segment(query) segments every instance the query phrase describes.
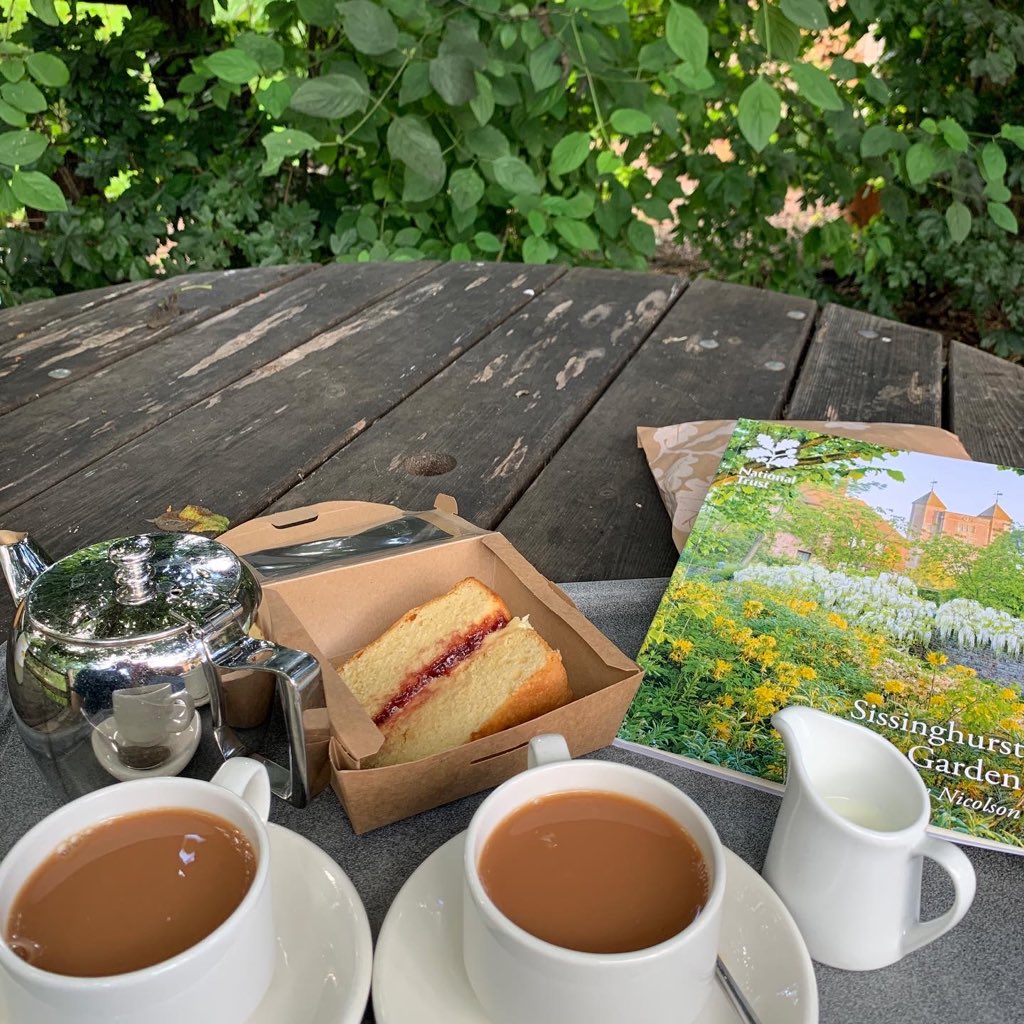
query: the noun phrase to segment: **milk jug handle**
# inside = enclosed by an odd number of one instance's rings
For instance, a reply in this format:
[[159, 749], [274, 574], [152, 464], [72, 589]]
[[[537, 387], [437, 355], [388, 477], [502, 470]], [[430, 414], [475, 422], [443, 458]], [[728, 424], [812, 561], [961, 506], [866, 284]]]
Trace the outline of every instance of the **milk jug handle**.
[[929, 921], [913, 923], [907, 930], [903, 943], [903, 955], [920, 948], [935, 940], [958, 924], [970, 907], [976, 891], [976, 877], [972, 864], [964, 853], [952, 843], [926, 836], [915, 848], [912, 855], [928, 857], [938, 863], [950, 877], [954, 888], [954, 898], [952, 906], [944, 913]]

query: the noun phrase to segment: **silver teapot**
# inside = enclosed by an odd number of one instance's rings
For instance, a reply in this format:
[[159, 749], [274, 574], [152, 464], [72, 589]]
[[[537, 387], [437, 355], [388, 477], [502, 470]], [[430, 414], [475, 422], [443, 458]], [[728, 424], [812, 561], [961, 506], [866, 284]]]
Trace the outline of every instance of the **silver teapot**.
[[309, 802], [311, 781], [303, 725], [304, 712], [324, 704], [320, 667], [314, 656], [248, 635], [261, 599], [260, 585], [248, 567], [225, 546], [200, 535], [156, 533], [96, 543], [53, 563], [27, 535], [0, 531], [0, 565], [17, 606], [7, 652], [7, 680], [18, 730], [48, 778], [73, 797], [113, 781], [99, 765], [93, 746], [93, 734], [112, 712], [115, 691], [145, 693], [157, 688], [182, 693], [209, 693], [213, 736], [224, 759], [246, 751], [225, 719], [219, 670], [249, 669], [274, 674], [284, 715], [290, 761], [286, 767], [264, 758], [275, 794], [300, 807]]

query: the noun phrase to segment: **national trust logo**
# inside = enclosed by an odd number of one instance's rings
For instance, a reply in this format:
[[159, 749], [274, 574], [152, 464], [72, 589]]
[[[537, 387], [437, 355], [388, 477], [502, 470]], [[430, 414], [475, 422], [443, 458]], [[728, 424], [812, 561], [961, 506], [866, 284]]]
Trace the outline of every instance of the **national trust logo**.
[[799, 442], [794, 439], [776, 440], [766, 433], [758, 434], [756, 446], [747, 449], [743, 454], [745, 458], [750, 461], [760, 463], [767, 469], [779, 469], [792, 468], [798, 464], [796, 453], [799, 447]]

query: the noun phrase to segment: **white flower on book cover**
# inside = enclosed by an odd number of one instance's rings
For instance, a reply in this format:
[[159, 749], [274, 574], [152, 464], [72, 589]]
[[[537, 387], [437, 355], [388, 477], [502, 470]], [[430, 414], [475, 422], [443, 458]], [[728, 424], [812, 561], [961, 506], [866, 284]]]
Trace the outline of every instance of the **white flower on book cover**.
[[757, 445], [744, 451], [744, 455], [748, 460], [762, 463], [767, 468], [791, 468], [797, 465], [798, 461], [796, 454], [799, 447], [799, 441], [792, 439], [777, 440], [762, 432], [757, 438]]

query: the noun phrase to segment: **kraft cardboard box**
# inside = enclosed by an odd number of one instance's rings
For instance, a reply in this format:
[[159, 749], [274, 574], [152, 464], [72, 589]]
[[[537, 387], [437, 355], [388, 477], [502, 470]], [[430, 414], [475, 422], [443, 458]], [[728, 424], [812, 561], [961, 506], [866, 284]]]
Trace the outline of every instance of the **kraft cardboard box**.
[[[441, 495], [433, 511], [416, 514], [435, 528], [436, 538], [421, 545], [390, 548], [333, 564], [329, 562], [262, 579], [269, 613], [259, 621], [272, 640], [310, 651], [322, 666], [327, 721], [310, 712], [307, 722], [307, 754], [313, 779], [328, 777], [356, 832], [361, 833], [496, 785], [526, 767], [526, 745], [531, 737], [548, 731], [564, 734], [574, 757], [611, 743], [640, 682], [642, 671], [593, 626], [562, 592], [537, 571], [498, 533], [481, 531], [457, 516], [453, 501]], [[561, 653], [574, 699], [568, 705], [515, 727], [419, 761], [369, 770], [359, 765], [381, 747], [383, 736], [342, 682], [335, 668], [414, 606], [440, 595], [471, 574], [499, 593], [515, 615], [527, 615], [538, 632]], [[222, 535], [220, 540], [241, 556], [382, 528], [410, 515], [392, 506], [350, 501], [323, 503], [250, 521]]]

